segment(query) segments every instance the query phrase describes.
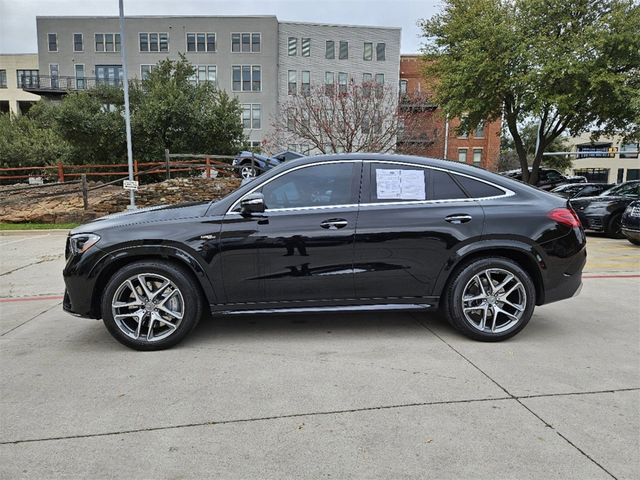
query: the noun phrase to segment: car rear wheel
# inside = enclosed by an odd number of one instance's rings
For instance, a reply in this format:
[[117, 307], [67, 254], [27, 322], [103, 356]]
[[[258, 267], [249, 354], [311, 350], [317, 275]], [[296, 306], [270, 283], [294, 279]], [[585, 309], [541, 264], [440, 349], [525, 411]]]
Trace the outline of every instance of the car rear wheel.
[[624, 235], [622, 233], [621, 219], [622, 215], [620, 214], [615, 214], [610, 220], [606, 231], [607, 235], [611, 238], [624, 238]]
[[240, 170], [240, 176], [244, 179], [248, 179], [253, 178], [257, 176], [257, 169], [250, 163], [245, 163], [241, 165]]
[[450, 324], [470, 338], [485, 341], [498, 341], [506, 339], [514, 335], [524, 328], [531, 318], [535, 305], [535, 287], [529, 275], [515, 262], [507, 258], [495, 257], [477, 259], [465, 265], [456, 272], [445, 293], [444, 305], [446, 316]]
[[107, 284], [101, 305], [103, 320], [108, 330], [115, 339], [127, 346], [139, 350], [158, 350], [172, 347], [181, 341], [197, 324], [202, 314], [202, 300], [199, 294], [199, 289], [189, 274], [178, 267], [171, 264], [149, 261], [128, 264], [113, 276]]

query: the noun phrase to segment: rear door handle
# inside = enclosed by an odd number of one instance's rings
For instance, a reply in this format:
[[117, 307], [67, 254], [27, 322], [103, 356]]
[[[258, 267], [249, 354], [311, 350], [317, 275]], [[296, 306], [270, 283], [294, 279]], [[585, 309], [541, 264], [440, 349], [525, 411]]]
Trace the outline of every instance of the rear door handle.
[[459, 224], [466, 223], [472, 220], [472, 216], [467, 214], [456, 214], [454, 215], [450, 215], [446, 217], [445, 218], [446, 221], [453, 224]]
[[320, 226], [325, 229], [338, 229], [346, 227], [348, 225], [348, 221], [344, 219], [329, 219], [322, 222], [321, 222]]

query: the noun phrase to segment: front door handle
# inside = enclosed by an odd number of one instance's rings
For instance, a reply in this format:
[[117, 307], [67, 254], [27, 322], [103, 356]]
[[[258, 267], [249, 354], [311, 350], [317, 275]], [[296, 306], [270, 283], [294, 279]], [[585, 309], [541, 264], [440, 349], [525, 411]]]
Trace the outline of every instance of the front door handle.
[[345, 227], [348, 225], [348, 221], [344, 219], [329, 219], [322, 222], [321, 222], [320, 226], [325, 229], [340, 229]]
[[453, 224], [459, 224], [466, 223], [472, 220], [472, 216], [467, 214], [456, 214], [454, 215], [450, 215], [446, 217], [445, 218], [446, 221]]

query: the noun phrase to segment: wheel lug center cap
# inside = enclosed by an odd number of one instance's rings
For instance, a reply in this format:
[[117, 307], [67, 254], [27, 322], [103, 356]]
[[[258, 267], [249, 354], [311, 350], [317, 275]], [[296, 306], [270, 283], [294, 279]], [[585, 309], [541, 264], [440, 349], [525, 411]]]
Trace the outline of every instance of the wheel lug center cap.
[[496, 297], [494, 296], [488, 296], [487, 299], [487, 303], [491, 304], [492, 305], [496, 303]]
[[147, 302], [145, 306], [145, 309], [149, 312], [155, 311], [156, 307], [156, 304], [152, 302]]

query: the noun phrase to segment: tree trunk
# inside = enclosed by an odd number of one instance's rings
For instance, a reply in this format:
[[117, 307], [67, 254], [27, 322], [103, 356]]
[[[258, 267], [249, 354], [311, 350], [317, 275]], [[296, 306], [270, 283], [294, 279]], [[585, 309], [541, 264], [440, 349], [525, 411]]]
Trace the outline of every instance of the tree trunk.
[[507, 113], [506, 115], [507, 125], [509, 131], [513, 138], [515, 147], [520, 163], [522, 174], [522, 179], [524, 182], [531, 183], [529, 173], [526, 150], [521, 137], [518, 131], [516, 113]]

